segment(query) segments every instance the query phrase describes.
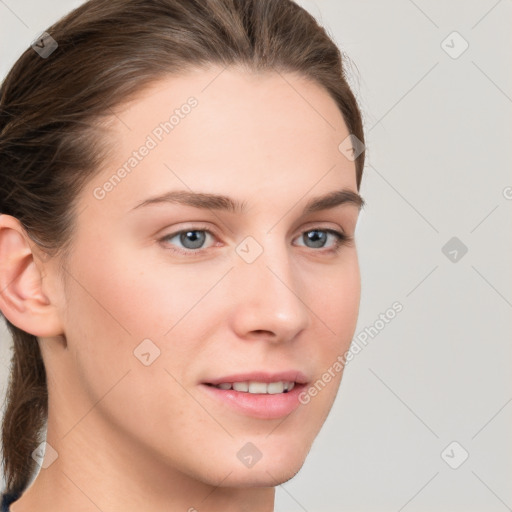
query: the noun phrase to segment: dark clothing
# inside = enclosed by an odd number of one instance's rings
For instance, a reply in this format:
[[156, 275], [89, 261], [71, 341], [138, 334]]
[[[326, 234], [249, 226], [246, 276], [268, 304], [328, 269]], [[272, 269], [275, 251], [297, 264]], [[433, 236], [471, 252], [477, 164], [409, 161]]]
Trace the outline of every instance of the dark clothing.
[[5, 493], [0, 496], [2, 496], [1, 503], [1, 512], [9, 512], [10, 510], [10, 505], [18, 499], [21, 495], [21, 493]]

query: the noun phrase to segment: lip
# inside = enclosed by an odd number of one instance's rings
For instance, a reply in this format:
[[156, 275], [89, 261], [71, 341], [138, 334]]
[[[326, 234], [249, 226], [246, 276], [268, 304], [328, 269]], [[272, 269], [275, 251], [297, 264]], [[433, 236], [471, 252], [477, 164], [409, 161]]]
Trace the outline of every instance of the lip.
[[[290, 414], [300, 406], [299, 395], [306, 386], [308, 380], [302, 372], [295, 370], [272, 373], [259, 371], [248, 373], [230, 375], [205, 381], [200, 386], [209, 398], [230, 408], [240, 414], [260, 419], [268, 420], [281, 418]], [[243, 382], [246, 381], [270, 382], [281, 381], [292, 381], [296, 383], [293, 389], [287, 393], [269, 394], [253, 394], [253, 393], [219, 389], [208, 384], [218, 384], [228, 382]]]
[[233, 390], [224, 390], [205, 384], [201, 384], [201, 387], [209, 397], [218, 402], [223, 403], [239, 413], [256, 418], [268, 420], [281, 418], [290, 414], [300, 405], [299, 399], [299, 395], [306, 386], [305, 384], [296, 384], [292, 390], [286, 393], [272, 394], [254, 394], [247, 392], [241, 392]]
[[262, 371], [256, 371], [248, 373], [241, 373], [205, 380], [202, 384], [210, 384], [217, 385], [223, 383], [227, 383], [251, 381], [265, 382], [267, 383], [281, 381], [293, 381], [299, 384], [306, 384], [308, 380], [304, 373], [298, 370], [289, 370], [273, 373]]

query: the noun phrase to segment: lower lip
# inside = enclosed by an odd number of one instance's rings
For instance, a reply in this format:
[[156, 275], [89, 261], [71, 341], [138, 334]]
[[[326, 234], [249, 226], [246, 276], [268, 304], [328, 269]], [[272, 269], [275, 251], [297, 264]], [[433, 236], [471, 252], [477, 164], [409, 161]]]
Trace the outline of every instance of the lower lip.
[[231, 407], [236, 411], [242, 414], [261, 419], [278, 419], [288, 415], [294, 411], [300, 404], [299, 399], [299, 395], [306, 385], [304, 384], [296, 384], [292, 390], [286, 393], [268, 394], [256, 394], [232, 390], [224, 390], [204, 384], [201, 385], [211, 397], [224, 403]]

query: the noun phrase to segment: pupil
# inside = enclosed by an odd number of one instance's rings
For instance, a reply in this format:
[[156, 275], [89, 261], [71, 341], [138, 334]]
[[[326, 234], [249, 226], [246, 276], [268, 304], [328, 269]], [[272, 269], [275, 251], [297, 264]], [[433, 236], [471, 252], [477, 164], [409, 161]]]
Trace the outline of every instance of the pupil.
[[315, 244], [314, 247], [322, 247], [325, 242], [326, 233], [322, 232], [318, 230], [309, 231], [306, 235], [309, 240]]
[[[188, 249], [195, 249], [199, 248], [203, 245], [205, 236], [203, 232], [197, 231], [188, 231], [181, 234], [180, 238], [181, 243]], [[201, 235], [197, 237], [197, 233], [201, 233]]]

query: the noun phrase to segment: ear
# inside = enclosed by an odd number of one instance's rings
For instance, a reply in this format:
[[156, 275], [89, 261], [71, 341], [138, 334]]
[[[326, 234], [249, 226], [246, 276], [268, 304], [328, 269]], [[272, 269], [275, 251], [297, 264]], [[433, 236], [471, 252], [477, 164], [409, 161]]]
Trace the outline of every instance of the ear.
[[33, 251], [34, 245], [21, 224], [16, 218], [5, 214], [0, 214], [0, 309], [6, 318], [14, 325], [26, 332], [38, 337], [49, 337], [62, 335], [63, 331], [57, 308], [43, 290], [44, 264]]

